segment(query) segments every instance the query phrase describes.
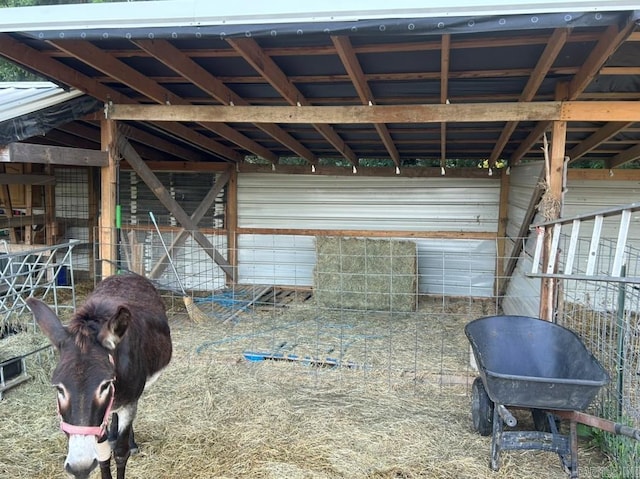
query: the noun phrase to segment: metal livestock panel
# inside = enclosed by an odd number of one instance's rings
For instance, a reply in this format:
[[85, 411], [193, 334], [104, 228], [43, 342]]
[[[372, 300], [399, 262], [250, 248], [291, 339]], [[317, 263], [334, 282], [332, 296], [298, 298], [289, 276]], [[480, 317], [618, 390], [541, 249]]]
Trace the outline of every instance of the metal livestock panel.
[[424, 231], [493, 232], [497, 230], [500, 182], [496, 180], [444, 178], [390, 178], [307, 175], [287, 175], [251, 173], [238, 175], [238, 226], [244, 228], [284, 228], [330, 230]]
[[[413, 241], [417, 244], [418, 266], [418, 292], [422, 294], [434, 294], [452, 296], [492, 297], [493, 293], [494, 270], [496, 249], [494, 240], [448, 240], [399, 238], [398, 241]], [[314, 283], [313, 275], [316, 262], [315, 237], [296, 235], [255, 235], [243, 234], [238, 237], [239, 284], [250, 284], [302, 286], [312, 287]]]
[[[563, 216], [568, 217], [627, 204], [640, 198], [640, 183], [635, 181], [596, 180], [568, 179], [564, 200]], [[527, 240], [525, 253], [521, 254], [517, 268], [512, 277], [503, 304], [504, 314], [539, 315], [540, 279], [526, 276], [532, 269], [532, 258], [535, 239], [532, 234]], [[530, 170], [536, 165], [532, 164], [527, 166], [512, 168], [512, 185], [522, 185], [522, 195], [517, 195], [518, 201], [522, 202], [521, 206], [528, 202], [535, 186], [531, 179], [536, 173]], [[604, 218], [601, 238], [615, 241], [618, 235], [619, 217]], [[629, 226], [628, 243], [636, 248], [640, 248], [640, 217], [634, 215]], [[591, 238], [593, 222], [583, 222], [580, 231], [580, 238], [587, 241]], [[597, 304], [601, 302], [595, 286], [588, 296], [591, 303]], [[512, 189], [510, 195], [510, 225], [513, 220], [511, 205], [516, 201]], [[537, 214], [534, 223], [543, 221], [542, 215]], [[528, 179], [530, 191], [525, 187]], [[520, 225], [514, 223], [514, 229]], [[570, 230], [563, 233], [570, 235]]]

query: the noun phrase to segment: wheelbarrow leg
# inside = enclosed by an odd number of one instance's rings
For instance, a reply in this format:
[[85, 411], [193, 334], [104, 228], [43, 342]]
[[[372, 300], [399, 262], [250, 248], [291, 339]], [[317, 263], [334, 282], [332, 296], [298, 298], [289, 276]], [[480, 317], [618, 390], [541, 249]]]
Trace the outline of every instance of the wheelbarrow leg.
[[570, 420], [570, 458], [569, 473], [571, 479], [576, 479], [579, 477], [578, 468], [578, 459], [577, 455], [578, 447], [577, 422], [574, 420]]
[[490, 466], [493, 471], [498, 471], [500, 467], [500, 455], [502, 447], [502, 442], [503, 424], [499, 412], [499, 408], [494, 405], [493, 412], [493, 424], [491, 448], [491, 453]]

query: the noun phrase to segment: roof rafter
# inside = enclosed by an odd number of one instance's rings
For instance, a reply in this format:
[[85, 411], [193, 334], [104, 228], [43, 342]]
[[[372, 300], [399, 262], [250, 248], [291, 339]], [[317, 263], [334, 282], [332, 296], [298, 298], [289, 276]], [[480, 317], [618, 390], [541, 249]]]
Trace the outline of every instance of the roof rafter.
[[606, 166], [610, 169], [613, 169], [640, 158], [640, 143], [618, 154], [614, 157], [610, 159], [606, 162]]
[[571, 149], [567, 154], [569, 158], [569, 163], [574, 162], [587, 153], [595, 148], [603, 142], [607, 140], [627, 127], [633, 125], [633, 122], [611, 122], [606, 124], [587, 138]]
[[[225, 40], [237, 51], [242, 55], [245, 60], [269, 82], [281, 95], [289, 104], [294, 105], [309, 106], [310, 103], [286, 76], [286, 75], [268, 55], [266, 55], [259, 45], [252, 38], [234, 39], [229, 38]], [[358, 158], [351, 149], [329, 124], [313, 124], [314, 128], [322, 135], [324, 136], [331, 145], [355, 167], [358, 165]]]
[[[162, 104], [166, 103], [180, 105], [188, 105], [189, 103], [124, 63], [88, 42], [84, 41], [49, 41], [49, 43], [59, 49], [67, 52], [88, 65], [111, 76], [131, 88], [142, 93], [157, 102]], [[277, 159], [275, 155], [265, 148], [241, 134], [234, 129], [225, 124], [211, 123], [200, 123], [203, 127], [228, 140], [272, 162]]]
[[[576, 100], [593, 79], [601, 68], [611, 55], [632, 32], [635, 27], [635, 22], [629, 17], [624, 25], [620, 26], [616, 24], [612, 24], [601, 34], [595, 47], [582, 66], [569, 83], [567, 97], [562, 99], [571, 100]], [[534, 144], [541, 140], [542, 134], [546, 131], [550, 124], [548, 121], [541, 124], [537, 125], [511, 157], [510, 162], [516, 165], [528, 150], [532, 148]]]
[[[566, 42], [569, 36], [569, 29], [556, 29], [550, 37], [548, 42], [526, 84], [518, 100], [521, 102], [528, 102], [533, 99], [549, 71]], [[508, 122], [501, 133], [499, 138], [495, 145], [489, 158], [489, 167], [494, 167], [519, 122]]]
[[[250, 103], [227, 87], [224, 83], [211, 74], [166, 40], [139, 40], [133, 41], [138, 47], [181, 75], [185, 79], [191, 82], [223, 104], [228, 105], [250, 105]], [[280, 127], [274, 124], [254, 124], [260, 129], [284, 145], [297, 155], [305, 159], [310, 163], [316, 165], [318, 160], [314, 154]]]
[[[342, 62], [356, 90], [361, 101], [365, 105], [369, 104], [371, 105], [375, 104], [374, 96], [368, 84], [359, 62], [348, 37], [340, 36], [332, 36], [331, 39]], [[374, 124], [375, 128], [385, 147], [396, 167], [400, 167], [400, 157], [389, 131], [385, 124]]]
[[[126, 104], [137, 103], [128, 97], [77, 71], [35, 50], [5, 34], [0, 34], [0, 54], [15, 62], [39, 73], [48, 78], [55, 78], [60, 82], [86, 92], [90, 95], [105, 102], [114, 101]], [[170, 122], [164, 122], [156, 125], [160, 128], [186, 140], [190, 141], [207, 151], [211, 152], [225, 159], [236, 161], [240, 161], [240, 155], [233, 150], [215, 141], [197, 133], [181, 124]]]

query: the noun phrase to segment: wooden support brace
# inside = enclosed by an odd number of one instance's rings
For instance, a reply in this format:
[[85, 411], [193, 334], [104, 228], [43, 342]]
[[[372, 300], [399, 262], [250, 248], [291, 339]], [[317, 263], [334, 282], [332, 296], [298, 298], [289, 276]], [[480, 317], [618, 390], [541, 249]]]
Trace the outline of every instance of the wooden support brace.
[[235, 270], [219, 252], [215, 248], [204, 234], [199, 230], [197, 225], [178, 203], [171, 195], [157, 177], [148, 167], [129, 142], [123, 135], [118, 135], [117, 145], [119, 151], [122, 156], [131, 166], [155, 195], [185, 229], [226, 274], [229, 279], [235, 282], [236, 278]]

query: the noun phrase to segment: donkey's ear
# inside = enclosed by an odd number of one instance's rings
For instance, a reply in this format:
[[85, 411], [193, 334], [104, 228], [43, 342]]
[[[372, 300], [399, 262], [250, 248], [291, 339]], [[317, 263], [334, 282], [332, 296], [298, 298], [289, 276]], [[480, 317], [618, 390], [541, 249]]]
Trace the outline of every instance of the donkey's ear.
[[131, 319], [131, 314], [128, 308], [124, 306], [120, 306], [115, 315], [110, 318], [103, 326], [98, 336], [98, 339], [102, 346], [110, 350], [114, 350], [121, 340], [129, 326]]
[[68, 333], [53, 310], [43, 302], [35, 298], [28, 298], [26, 302], [30, 309], [39, 327], [42, 331], [49, 339], [53, 346], [57, 349], [59, 349], [62, 342], [68, 337]]

